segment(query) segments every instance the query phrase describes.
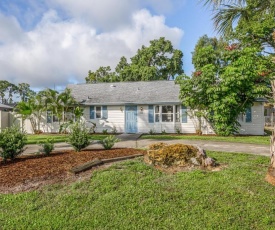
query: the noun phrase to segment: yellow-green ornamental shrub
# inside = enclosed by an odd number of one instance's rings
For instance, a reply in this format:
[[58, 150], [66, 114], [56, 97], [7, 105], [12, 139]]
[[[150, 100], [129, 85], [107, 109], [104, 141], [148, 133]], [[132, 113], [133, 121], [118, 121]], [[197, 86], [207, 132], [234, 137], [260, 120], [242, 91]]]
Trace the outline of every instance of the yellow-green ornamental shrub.
[[148, 156], [152, 163], [156, 165], [161, 165], [170, 166], [175, 165], [180, 166], [184, 166], [190, 163], [191, 158], [196, 158], [196, 159], [200, 164], [202, 163], [201, 159], [197, 158], [198, 148], [194, 147], [195, 146], [180, 144], [176, 144], [168, 145], [164, 143], [157, 143], [159, 144], [154, 144], [149, 146]]
[[112, 135], [109, 136], [99, 142], [104, 148], [104, 149], [108, 150], [112, 148], [113, 147], [115, 143], [119, 142], [119, 139]]
[[77, 121], [71, 126], [70, 127], [70, 132], [68, 138], [68, 142], [71, 144], [75, 151], [79, 152], [84, 148], [88, 146], [90, 142], [89, 139], [89, 132], [84, 123]]

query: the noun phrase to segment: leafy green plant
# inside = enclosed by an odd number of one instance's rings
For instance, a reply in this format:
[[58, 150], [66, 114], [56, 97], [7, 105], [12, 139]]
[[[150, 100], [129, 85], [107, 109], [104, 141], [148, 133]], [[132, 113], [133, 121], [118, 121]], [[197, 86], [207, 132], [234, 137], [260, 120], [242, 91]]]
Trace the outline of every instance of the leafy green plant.
[[108, 134], [108, 130], [107, 129], [103, 129], [102, 132], [104, 135]]
[[49, 156], [50, 154], [54, 149], [54, 143], [53, 139], [47, 139], [45, 142], [40, 144], [40, 145], [42, 148], [38, 150], [44, 154], [44, 155]]
[[111, 130], [112, 134], [117, 134], [117, 131], [116, 126], [113, 126], [112, 131]]
[[114, 145], [115, 143], [119, 142], [119, 139], [112, 135], [109, 136], [99, 142], [104, 148], [105, 149], [111, 149]]
[[96, 127], [97, 129], [96, 124], [96, 123], [89, 121], [88, 121], [91, 125], [89, 132], [89, 133], [94, 134], [96, 131]]
[[176, 133], [179, 134], [181, 134], [181, 129], [177, 127], [176, 129]]
[[60, 123], [59, 133], [61, 134], [65, 134], [69, 131], [67, 131], [71, 124], [72, 126], [73, 122], [71, 119], [70, 121], [62, 123], [61, 125]]
[[164, 135], [166, 135], [166, 131], [164, 130], [162, 130], [161, 134]]
[[154, 129], [150, 129], [149, 131], [149, 135], [154, 135], [155, 134], [155, 130]]
[[75, 150], [75, 151], [79, 152], [80, 151], [84, 148], [88, 146], [90, 142], [89, 139], [89, 132], [84, 123], [77, 121], [77, 122], [70, 126], [70, 132], [68, 138], [68, 143], [70, 143]]
[[12, 126], [3, 130], [0, 134], [0, 148], [2, 148], [2, 150], [0, 150], [0, 155], [5, 163], [7, 159], [11, 159], [12, 160], [17, 156], [22, 153], [23, 149], [26, 144], [27, 140], [26, 133], [21, 131], [19, 126]]

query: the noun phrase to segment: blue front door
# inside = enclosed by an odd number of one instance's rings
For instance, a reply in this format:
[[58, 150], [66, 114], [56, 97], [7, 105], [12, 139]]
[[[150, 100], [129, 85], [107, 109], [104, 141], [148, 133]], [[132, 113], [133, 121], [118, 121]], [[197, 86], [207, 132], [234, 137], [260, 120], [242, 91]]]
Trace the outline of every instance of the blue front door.
[[125, 109], [125, 124], [126, 128], [125, 129], [126, 133], [137, 133], [137, 106], [126, 106]]

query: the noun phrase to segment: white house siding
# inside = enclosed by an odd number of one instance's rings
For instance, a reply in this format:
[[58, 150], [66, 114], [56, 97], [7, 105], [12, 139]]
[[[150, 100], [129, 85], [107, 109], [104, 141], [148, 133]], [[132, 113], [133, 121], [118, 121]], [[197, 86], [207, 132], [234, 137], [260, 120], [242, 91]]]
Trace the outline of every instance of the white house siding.
[[55, 122], [47, 123], [47, 120], [46, 113], [44, 113], [41, 119], [40, 130], [41, 130], [45, 133], [58, 133], [59, 131], [59, 122]]
[[108, 129], [108, 133], [112, 132], [115, 127], [118, 133], [123, 133], [125, 128], [124, 124], [125, 116], [125, 106], [114, 106], [110, 105], [112, 106], [107, 106], [108, 118], [106, 119], [97, 118], [95, 119], [90, 119], [90, 108], [89, 106], [85, 107], [84, 112], [84, 119], [87, 121], [87, 125], [91, 128], [92, 124], [88, 122], [92, 122], [96, 124], [96, 132], [99, 133], [104, 132], [102, 131]]
[[[149, 106], [147, 105], [138, 105], [138, 132], [141, 133], [147, 133], [151, 130], [157, 133], [162, 133], [160, 132], [165, 131], [167, 133], [176, 133], [178, 128], [179, 129], [181, 133], [195, 133], [195, 129], [192, 121], [190, 117], [188, 115], [187, 122], [188, 123], [174, 122], [159, 122], [149, 123], [149, 118], [148, 120], [149, 114]], [[143, 109], [143, 111], [140, 110], [141, 106]]]
[[[187, 119], [187, 123], [177, 122], [159, 122], [149, 123], [149, 105], [137, 105], [137, 121], [138, 133], [147, 133], [151, 130], [157, 133], [160, 133], [165, 130], [166, 133], [176, 133], [178, 128], [181, 133], [196, 133], [195, 122], [188, 115]], [[92, 124], [90, 122], [96, 123], [96, 133], [102, 133], [102, 131], [107, 129], [109, 134], [113, 129], [115, 127], [118, 133], [125, 133], [125, 105], [122, 106], [107, 106], [108, 115], [108, 119], [90, 119], [90, 107], [86, 106], [84, 110], [84, 115], [83, 119], [87, 121], [86, 123], [89, 128]], [[245, 122], [245, 117], [244, 115], [243, 120], [239, 120], [241, 126], [240, 130], [240, 134], [255, 135], [264, 135], [264, 107], [260, 102], [256, 102], [252, 108], [252, 122]], [[53, 133], [59, 131], [59, 122], [46, 123], [46, 116], [43, 116], [41, 122], [40, 128], [43, 132], [48, 133]], [[8, 118], [7, 112], [0, 111], [0, 128], [4, 128], [11, 124], [7, 120], [9, 119], [11, 122], [15, 118]], [[202, 121], [202, 130], [203, 134], [214, 134], [214, 132], [209, 124], [208, 125], [206, 121]], [[26, 120], [24, 124], [24, 128], [27, 133], [33, 133], [30, 121]], [[16, 120], [22, 125], [22, 121], [19, 119]]]
[[250, 135], [264, 135], [264, 107], [262, 103], [263, 102], [255, 102], [251, 109], [252, 115], [252, 121], [250, 122], [245, 122], [245, 117], [244, 115], [243, 119], [239, 119], [239, 122], [241, 125], [239, 133], [241, 134]]
[[11, 126], [13, 121], [13, 117], [11, 112], [4, 111], [0, 111], [0, 129], [4, 129]]

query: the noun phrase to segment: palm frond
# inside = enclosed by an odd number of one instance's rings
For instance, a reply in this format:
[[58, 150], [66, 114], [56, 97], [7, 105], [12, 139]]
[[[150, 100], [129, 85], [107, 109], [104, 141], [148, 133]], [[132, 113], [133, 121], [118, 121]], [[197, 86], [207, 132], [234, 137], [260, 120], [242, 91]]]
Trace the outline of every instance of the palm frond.
[[240, 19], [244, 20], [248, 20], [249, 18], [249, 12], [248, 8], [241, 5], [223, 5], [223, 8], [217, 11], [213, 18], [216, 30], [222, 35], [227, 35], [231, 33], [236, 22]]
[[[244, 5], [246, 4], [246, 0], [200, 0], [200, 2], [203, 2], [205, 6], [212, 6], [214, 10], [215, 9], [218, 9], [221, 5], [226, 4]], [[266, 1], [271, 1], [269, 0], [263, 0]]]

